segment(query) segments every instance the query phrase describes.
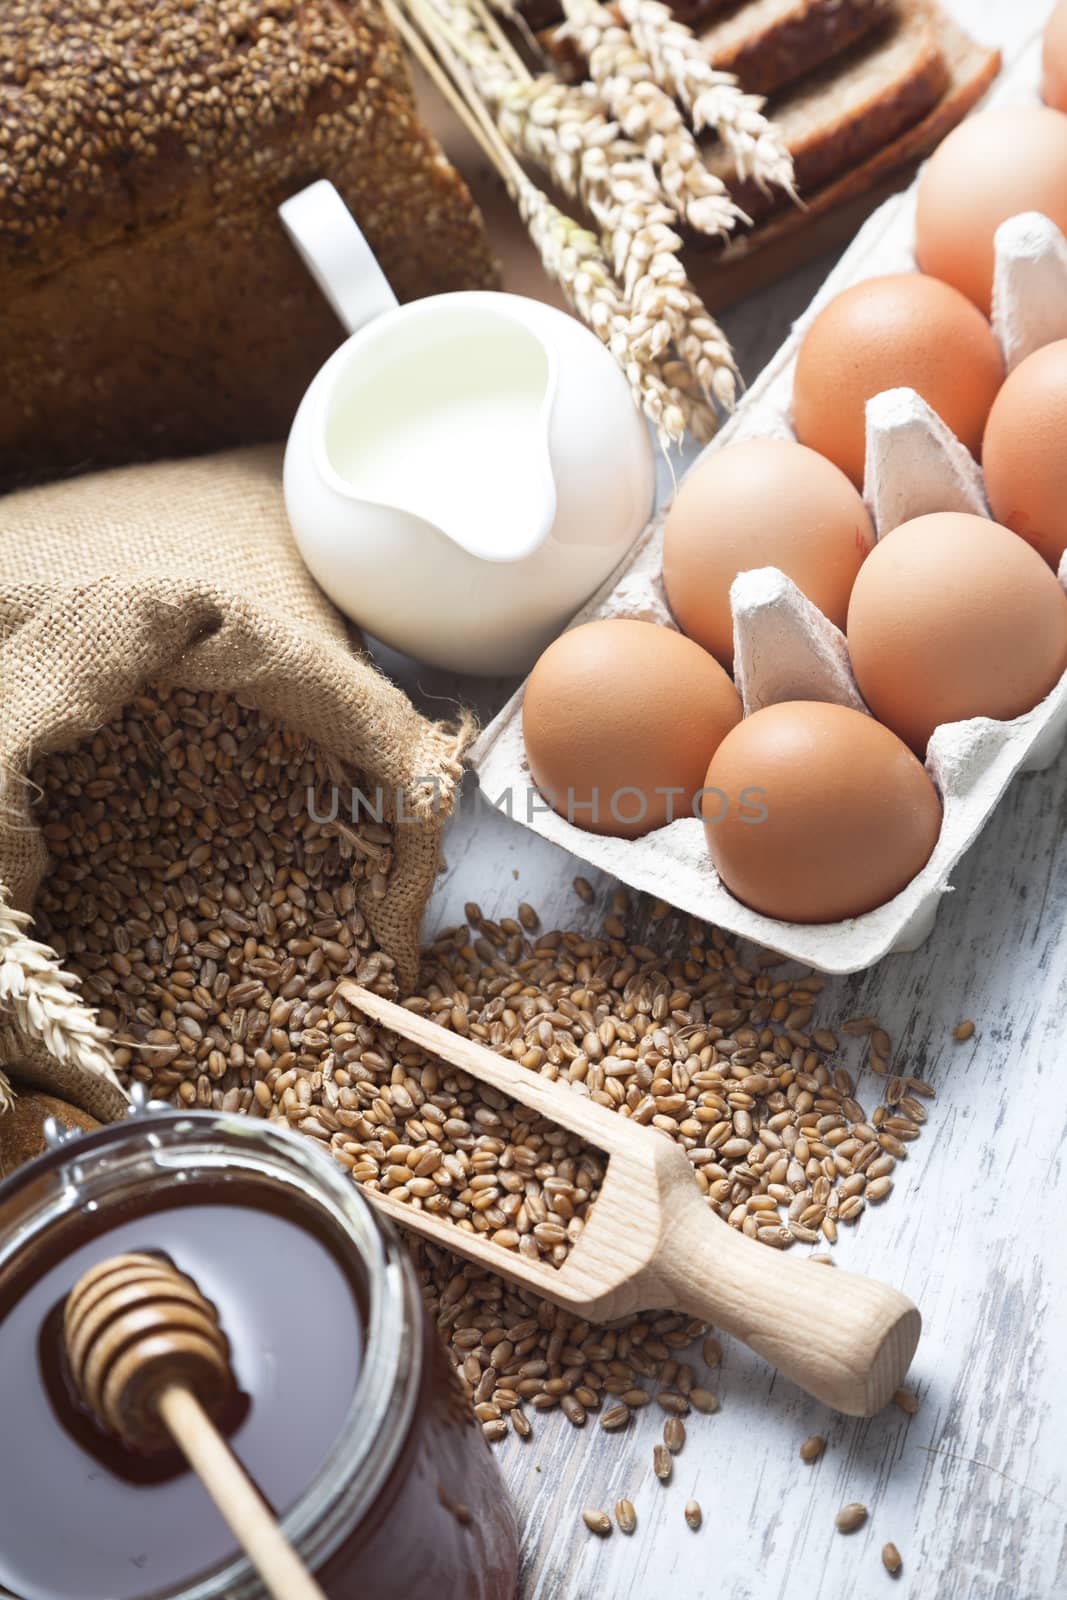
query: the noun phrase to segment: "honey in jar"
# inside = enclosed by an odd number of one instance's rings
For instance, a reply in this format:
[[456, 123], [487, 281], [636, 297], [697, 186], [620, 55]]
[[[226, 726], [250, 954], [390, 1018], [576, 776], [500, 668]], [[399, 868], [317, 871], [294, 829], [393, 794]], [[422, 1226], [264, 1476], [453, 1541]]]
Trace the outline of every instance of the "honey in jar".
[[497, 1467], [423, 1307], [406, 1252], [354, 1188], [321, 1153], [297, 1136], [226, 1114], [154, 1112], [63, 1144], [0, 1184], [0, 1402], [6, 1471], [0, 1502], [0, 1585], [23, 1600], [252, 1600], [262, 1588], [203, 1488], [175, 1450], [144, 1457], [109, 1435], [82, 1408], [66, 1367], [61, 1324], [66, 1295], [89, 1266], [126, 1251], [155, 1251], [190, 1276], [215, 1307], [230, 1347], [237, 1389], [220, 1423], [235, 1453], [330, 1600], [441, 1600], [511, 1600], [515, 1587], [517, 1533]]

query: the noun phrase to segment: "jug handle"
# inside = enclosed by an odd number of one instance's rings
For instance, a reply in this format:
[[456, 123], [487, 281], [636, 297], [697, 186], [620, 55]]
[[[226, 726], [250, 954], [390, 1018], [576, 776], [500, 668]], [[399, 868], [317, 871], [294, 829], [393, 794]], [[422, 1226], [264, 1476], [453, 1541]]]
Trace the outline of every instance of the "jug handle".
[[283, 202], [277, 211], [301, 259], [350, 336], [382, 313], [395, 309], [398, 302], [367, 241], [334, 185], [327, 180], [317, 181]]

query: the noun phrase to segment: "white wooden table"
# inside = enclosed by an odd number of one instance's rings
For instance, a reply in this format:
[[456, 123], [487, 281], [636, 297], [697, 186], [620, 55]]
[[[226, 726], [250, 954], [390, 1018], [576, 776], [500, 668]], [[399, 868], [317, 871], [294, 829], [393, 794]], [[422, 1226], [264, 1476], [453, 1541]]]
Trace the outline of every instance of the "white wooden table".
[[[664, 1418], [651, 1406], [622, 1437], [605, 1435], [594, 1420], [577, 1432], [560, 1415], [536, 1415], [530, 1443], [509, 1436], [499, 1453], [524, 1533], [522, 1600], [712, 1600], [848, 1600], [885, 1593], [917, 1600], [1053, 1600], [1067, 1595], [1067, 1180], [1062, 1151], [1067, 1112], [1067, 756], [1045, 773], [1018, 781], [958, 873], [928, 944], [857, 978], [830, 981], [821, 1002], [828, 1024], [868, 1011], [882, 1018], [909, 1070], [937, 1086], [927, 1129], [899, 1169], [890, 1201], [842, 1234], [835, 1260], [896, 1282], [922, 1307], [925, 1328], [911, 1378], [922, 1405], [911, 1419], [894, 1407], [869, 1422], [834, 1417], [730, 1340], [717, 1381], [722, 1413], [693, 1419], [669, 1488], [654, 1479], [650, 1457]], [[479, 802], [471, 784], [446, 842], [448, 864], [429, 912], [430, 930], [462, 920], [464, 901], [474, 899], [491, 918], [512, 914], [520, 898], [536, 904], [546, 927], [594, 926], [613, 885], [600, 880], [600, 908], [584, 906], [571, 887], [580, 863]], [[824, 260], [737, 308], [724, 321], [749, 379], [769, 357], [829, 267]], [[1042, 23], [1050, 0], [954, 0], [950, 7], [965, 25], [1010, 53]], [[386, 665], [437, 715], [459, 695], [487, 716], [501, 704], [509, 685], [451, 681], [382, 653]], [[638, 1531], [599, 1541], [579, 1521], [583, 1506], [610, 1509], [623, 1494], [638, 1508]], [[834, 1531], [835, 1511], [856, 1499], [871, 1508], [867, 1526], [847, 1538]], [[812, 1432], [827, 1436], [828, 1450], [814, 1468], [799, 1461], [798, 1446]], [[905, 1568], [894, 1586], [878, 1555], [886, 1539], [900, 1548]], [[690, 1495], [701, 1501], [705, 1524], [696, 1534], [686, 1527], [682, 1509]], [[973, 1040], [956, 1044], [952, 1027], [965, 1017], [978, 1024]], [[869, 1110], [878, 1092], [859, 1080]]]

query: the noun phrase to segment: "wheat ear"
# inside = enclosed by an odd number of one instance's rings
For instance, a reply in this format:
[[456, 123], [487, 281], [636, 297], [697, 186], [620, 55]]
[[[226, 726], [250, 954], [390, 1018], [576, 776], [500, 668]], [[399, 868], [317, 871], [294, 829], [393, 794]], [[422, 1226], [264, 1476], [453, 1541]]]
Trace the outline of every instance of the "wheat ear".
[[25, 1038], [41, 1042], [58, 1061], [71, 1064], [118, 1084], [106, 1046], [110, 1036], [78, 996], [76, 978], [62, 968], [54, 949], [27, 936], [25, 930], [31, 920], [25, 913], [14, 911], [4, 903], [4, 889], [0, 884], [0, 1013], [7, 1012]]
[[[518, 203], [520, 212], [549, 276], [559, 283], [571, 305], [610, 350], [627, 378], [636, 401], [655, 426], [662, 449], [682, 442], [687, 429], [705, 437], [716, 422], [706, 405], [688, 389], [667, 381], [656, 362], [643, 356], [631, 332], [632, 317], [596, 236], [560, 211], [526, 175], [504, 135], [474, 93], [487, 94], [482, 80], [489, 79], [501, 90], [505, 82], [515, 82], [489, 38], [482, 19], [466, 8], [456, 29], [449, 24], [444, 38], [435, 30], [434, 42], [447, 58], [443, 66], [424, 39], [392, 3], [386, 0], [387, 10], [406, 43], [490, 157]], [[462, 65], [447, 54], [453, 45], [462, 52]], [[469, 50], [464, 44], [473, 36], [475, 43]], [[421, 6], [423, 24], [430, 20]]]
[[[620, 135], [616, 124], [607, 117], [593, 84], [570, 88], [550, 78], [516, 79], [485, 63], [473, 67], [481, 90], [493, 107], [502, 134], [515, 152], [545, 169], [562, 192], [582, 203], [595, 221], [631, 315], [633, 341], [638, 358], [655, 363], [666, 357], [672, 344], [691, 366], [705, 395], [729, 410], [735, 400], [737, 375], [729, 345], [690, 284], [679, 255], [683, 241], [675, 229], [675, 212], [666, 202], [652, 165], [632, 142]], [[714, 428], [714, 417], [693, 413], [696, 434], [707, 439]]]
[[563, 288], [571, 305], [611, 350], [630, 383], [635, 399], [655, 426], [661, 449], [682, 443], [687, 431], [703, 443], [713, 434], [716, 420], [694, 385], [690, 371], [680, 361], [666, 364], [641, 356], [634, 342], [632, 322], [599, 242], [592, 233], [558, 210], [531, 182], [520, 188], [517, 196], [521, 211], [547, 270]]
[[793, 159], [778, 132], [763, 113], [764, 99], [742, 91], [733, 75], [713, 70], [692, 30], [677, 20], [662, 0], [618, 0], [636, 47], [647, 61], [657, 82], [690, 113], [696, 132], [713, 127], [729, 151], [741, 179], [753, 178], [761, 188], [779, 187], [795, 199]]
[[730, 197], [722, 180], [707, 169], [698, 145], [673, 99], [657, 82], [651, 65], [628, 30], [600, 0], [564, 0], [567, 30], [588, 62], [590, 75], [624, 134], [640, 146], [657, 171], [667, 200], [692, 228], [709, 235], [727, 236], [743, 216]]

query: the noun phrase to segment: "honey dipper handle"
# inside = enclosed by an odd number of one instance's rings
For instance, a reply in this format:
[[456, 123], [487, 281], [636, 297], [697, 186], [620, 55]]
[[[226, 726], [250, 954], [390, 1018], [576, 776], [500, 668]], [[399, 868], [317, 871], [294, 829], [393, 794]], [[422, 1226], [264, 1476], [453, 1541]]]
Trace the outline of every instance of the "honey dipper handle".
[[242, 1468], [192, 1393], [183, 1387], [172, 1385], [162, 1391], [154, 1403], [167, 1427], [243, 1549], [273, 1600], [325, 1600], [324, 1594], [291, 1547]]
[[671, 1197], [670, 1213], [654, 1266], [662, 1302], [720, 1327], [754, 1349], [799, 1386], [834, 1409], [850, 1415], [869, 1416], [882, 1408], [901, 1384], [918, 1343], [921, 1321], [917, 1308], [900, 1292], [878, 1281], [788, 1256], [741, 1234], [710, 1211], [702, 1195], [678, 1188]]

